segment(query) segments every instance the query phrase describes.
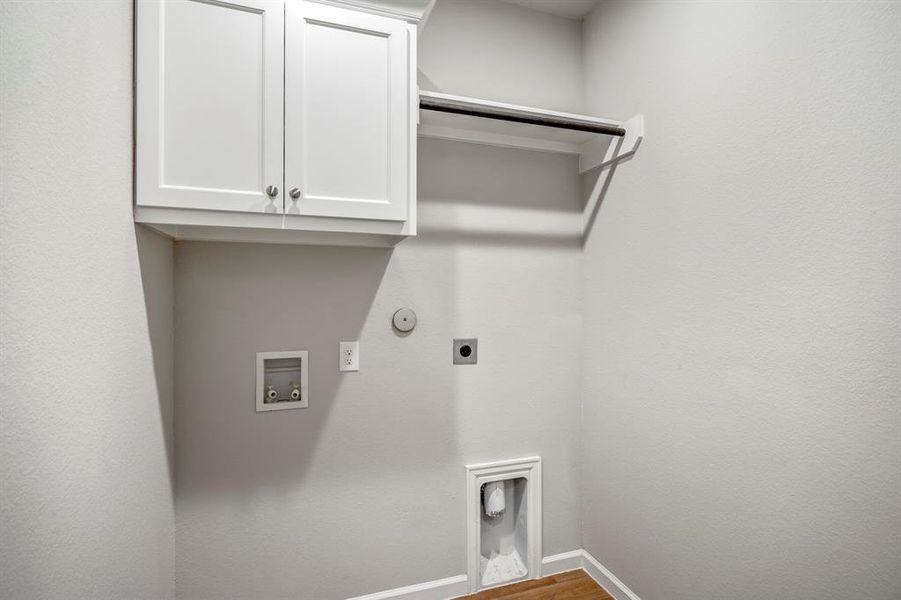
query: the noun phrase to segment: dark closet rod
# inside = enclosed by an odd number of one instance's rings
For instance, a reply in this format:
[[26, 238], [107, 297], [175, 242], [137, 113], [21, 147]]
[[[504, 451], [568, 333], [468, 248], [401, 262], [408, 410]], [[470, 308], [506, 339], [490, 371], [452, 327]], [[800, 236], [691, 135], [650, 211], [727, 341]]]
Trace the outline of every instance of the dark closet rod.
[[462, 106], [445, 100], [422, 96], [420, 96], [420, 109], [471, 116], [564, 129], [616, 136], [625, 136], [625, 129], [613, 125], [599, 124], [553, 116], [530, 116], [514, 114], [500, 110], [493, 110], [489, 108]]

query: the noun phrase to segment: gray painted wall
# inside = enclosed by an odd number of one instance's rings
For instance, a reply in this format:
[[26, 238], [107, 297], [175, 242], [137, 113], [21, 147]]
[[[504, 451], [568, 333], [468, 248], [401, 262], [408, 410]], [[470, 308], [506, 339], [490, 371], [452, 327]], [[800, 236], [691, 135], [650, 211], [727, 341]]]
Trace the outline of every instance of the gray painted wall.
[[174, 524], [169, 455], [171, 451], [173, 312], [173, 251], [171, 242], [134, 226], [132, 219], [132, 147], [131, 130], [132, 8], [130, 2], [2, 2], [0, 10], [0, 205], [0, 494], [0, 598], [160, 599], [174, 596]]
[[[433, 141], [422, 142], [420, 165], [422, 235], [393, 250], [181, 244], [174, 276], [172, 244], [131, 223], [131, 4], [7, 2], [0, 4], [0, 72], [16, 85], [2, 86], [0, 121], [0, 373], [0, 597], [165, 598], [174, 594], [171, 410], [173, 343], [178, 347], [178, 591], [181, 598], [343, 597], [464, 572], [463, 463], [538, 453], [545, 458], [545, 555], [584, 546], [646, 600], [692, 598], [898, 598], [901, 555], [899, 384], [899, 121], [901, 18], [897, 4], [797, 4], [604, 3], [588, 21], [581, 59], [574, 22], [551, 19], [543, 36], [520, 9], [471, 2], [472, 23], [502, 32], [492, 45], [466, 27], [440, 29], [421, 40], [423, 75], [439, 90], [564, 109], [579, 109], [580, 74], [548, 66], [585, 64], [587, 111], [623, 118], [645, 112], [649, 136], [635, 159], [618, 170], [583, 257], [576, 244], [578, 199], [572, 159]], [[262, 415], [252, 413], [253, 351], [296, 347], [312, 350], [311, 409]], [[451, 367], [450, 338], [479, 336], [480, 366]], [[362, 372], [337, 374], [337, 341], [361, 339]], [[390, 331], [389, 314], [402, 304], [417, 308], [421, 326], [406, 339]], [[447, 58], [481, 43], [471, 75]], [[503, 68], [513, 47], [532, 69]], [[178, 281], [177, 337], [173, 340], [173, 275]]]
[[[177, 309], [177, 595], [184, 598], [342, 598], [466, 573], [464, 464], [539, 454], [545, 460], [544, 554], [573, 550], [580, 545], [578, 498], [578, 449], [580, 317], [579, 185], [576, 158], [420, 139], [419, 166], [419, 235], [393, 250], [178, 243], [176, 271]], [[422, 75], [448, 93], [471, 93], [492, 67], [508, 61], [511, 43], [534, 62], [534, 68], [505, 72], [507, 86], [520, 91], [513, 99], [523, 103], [553, 102], [571, 107], [581, 101], [579, 24], [510, 6], [487, 2], [437, 7], [419, 45]], [[310, 409], [260, 414], [253, 413], [254, 352], [305, 348], [311, 352]], [[442, 12], [453, 22], [463, 7], [471, 21], [506, 33], [496, 41], [481, 39], [481, 69], [460, 70], [462, 57], [446, 60], [473, 42], [472, 28], [442, 29]], [[473, 336], [481, 340], [478, 367], [452, 366], [452, 338]], [[360, 339], [361, 372], [338, 374], [338, 341]], [[397, 337], [390, 326], [391, 314], [403, 305], [415, 308], [421, 321], [412, 336]], [[566, 67], [553, 75], [565, 85], [549, 91], [539, 77], [555, 62]], [[548, 35], [534, 35], [543, 22]]]
[[901, 5], [894, 3], [826, 3], [604, 2], [585, 24], [586, 105], [594, 112], [624, 118], [641, 111], [647, 118], [648, 136], [634, 160], [618, 169], [591, 235], [585, 264], [584, 546], [645, 600], [760, 598], [889, 600], [901, 597], [901, 467], [901, 369], [899, 220], [901, 216]]
[[581, 61], [581, 22], [493, 0], [438, 0], [419, 39], [418, 53], [421, 89], [564, 111], [580, 112], [583, 92]]
[[[391, 250], [381, 249], [193, 243], [178, 243], [176, 266], [177, 593], [181, 598], [342, 598], [465, 573], [464, 464], [538, 454], [544, 459], [544, 545], [547, 555], [579, 547], [578, 508], [579, 262], [577, 210], [579, 190], [574, 158], [424, 139], [419, 147], [421, 235]], [[254, 413], [254, 352], [290, 349], [310, 350], [310, 407], [306, 410]], [[455, 366], [450, 362], [453, 337], [479, 337], [479, 365]], [[360, 340], [361, 372], [338, 373], [338, 341]], [[391, 327], [392, 312], [403, 305], [416, 309], [420, 323], [409, 337], [396, 336]], [[477, 220], [502, 224], [507, 229], [474, 231], [463, 224]], [[550, 227], [557, 219], [569, 224], [568, 229]]]

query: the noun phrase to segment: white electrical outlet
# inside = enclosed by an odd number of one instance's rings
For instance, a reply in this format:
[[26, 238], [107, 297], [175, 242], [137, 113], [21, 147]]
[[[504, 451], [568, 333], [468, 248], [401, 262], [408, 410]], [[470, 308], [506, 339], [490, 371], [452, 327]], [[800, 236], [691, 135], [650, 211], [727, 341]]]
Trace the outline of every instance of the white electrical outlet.
[[359, 371], [359, 341], [343, 341], [339, 343], [339, 371], [343, 372], [350, 371], [354, 372]]

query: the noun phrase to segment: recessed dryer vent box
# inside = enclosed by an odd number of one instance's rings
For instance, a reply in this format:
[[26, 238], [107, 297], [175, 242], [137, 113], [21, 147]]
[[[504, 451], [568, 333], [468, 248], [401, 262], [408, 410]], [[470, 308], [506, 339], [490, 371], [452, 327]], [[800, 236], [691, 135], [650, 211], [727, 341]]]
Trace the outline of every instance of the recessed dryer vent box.
[[520, 580], [540, 578], [542, 550], [541, 457], [527, 458], [466, 466], [467, 480], [466, 500], [467, 504], [468, 581], [471, 593]]
[[308, 351], [282, 351], [278, 352], [259, 352], [256, 356], [256, 412], [280, 410], [308, 407], [309, 398], [308, 377]]

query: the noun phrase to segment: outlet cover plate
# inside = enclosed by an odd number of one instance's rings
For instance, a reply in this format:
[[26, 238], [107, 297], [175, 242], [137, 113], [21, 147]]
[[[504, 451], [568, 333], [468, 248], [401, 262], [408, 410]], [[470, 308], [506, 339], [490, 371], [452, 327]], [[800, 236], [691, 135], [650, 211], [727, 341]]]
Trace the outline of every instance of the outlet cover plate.
[[359, 371], [359, 355], [360, 353], [358, 341], [343, 341], [339, 343], [339, 372], [355, 372]]
[[478, 354], [478, 338], [459, 338], [453, 340], [453, 364], [477, 364]]

